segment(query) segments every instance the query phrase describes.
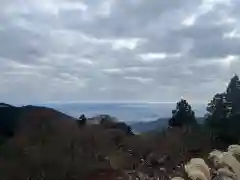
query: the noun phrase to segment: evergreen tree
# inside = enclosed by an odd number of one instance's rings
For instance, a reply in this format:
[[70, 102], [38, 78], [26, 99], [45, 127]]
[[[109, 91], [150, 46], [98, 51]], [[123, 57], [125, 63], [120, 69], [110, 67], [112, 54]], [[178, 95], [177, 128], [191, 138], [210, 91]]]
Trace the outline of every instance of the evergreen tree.
[[78, 124], [80, 127], [86, 125], [87, 121], [87, 119], [84, 114], [83, 114], [79, 117]]
[[238, 114], [240, 111], [240, 81], [238, 76], [236, 75], [231, 79], [226, 91], [226, 98], [229, 104], [227, 105], [232, 108], [231, 109], [233, 114]]
[[226, 118], [230, 116], [231, 112], [231, 107], [230, 109], [231, 104], [226, 100], [226, 93], [222, 93], [220, 94], [216, 94], [213, 98], [208, 104], [206, 109], [208, 113], [208, 117], [209, 116], [219, 119]]
[[208, 104], [207, 109], [206, 109], [208, 113], [207, 116], [216, 119], [225, 119], [231, 116], [238, 114], [240, 111], [240, 83], [239, 79], [237, 75], [235, 75], [230, 81], [230, 82], [227, 88], [226, 92], [216, 94], [213, 98]]
[[172, 111], [172, 117], [169, 121], [169, 126], [178, 126], [189, 125], [196, 124], [197, 123], [195, 117], [195, 113], [193, 112], [191, 107], [186, 100], [183, 99], [179, 101], [176, 106], [176, 109]]
[[230, 82], [226, 90], [226, 92], [220, 94], [216, 94], [213, 98], [208, 104], [207, 109], [208, 112], [207, 117], [205, 121], [205, 125], [207, 125], [211, 130], [215, 138], [221, 139], [221, 140], [226, 142], [227, 143], [237, 143], [240, 139], [239, 131], [240, 125], [240, 121], [238, 121], [240, 117], [240, 83], [239, 79], [237, 75], [235, 75], [230, 81]]

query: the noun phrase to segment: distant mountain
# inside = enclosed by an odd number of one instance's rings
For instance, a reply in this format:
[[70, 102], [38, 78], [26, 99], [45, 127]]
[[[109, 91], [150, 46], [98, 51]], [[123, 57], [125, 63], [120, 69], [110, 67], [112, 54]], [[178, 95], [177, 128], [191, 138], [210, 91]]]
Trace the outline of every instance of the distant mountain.
[[0, 136], [8, 137], [12, 135], [13, 135], [14, 132], [17, 124], [17, 119], [19, 119], [19, 117], [20, 113], [19, 108], [4, 103], [0, 103]]
[[0, 103], [0, 108], [3, 107], [14, 107], [14, 106], [4, 103]]
[[167, 126], [169, 118], [159, 118], [159, 119], [154, 121], [144, 122], [130, 123], [130, 125], [134, 132], [141, 133], [150, 131], [158, 129], [161, 129]]
[[[34, 106], [30, 105], [19, 107], [3, 103], [0, 103], [0, 143], [7, 138], [14, 136], [18, 136], [19, 133], [22, 133], [26, 135], [30, 135], [34, 132], [41, 132], [45, 126], [54, 131], [61, 131], [67, 128], [65, 126], [77, 126], [78, 123], [76, 123], [77, 119], [67, 115], [57, 110], [51, 108], [38, 106]], [[126, 134], [132, 134], [131, 129], [128, 125], [123, 122], [118, 121], [117, 118], [112, 117], [108, 115], [100, 115], [87, 119], [87, 124], [92, 125], [90, 124], [95, 124], [95, 125], [99, 124], [102, 128], [120, 130]]]
[[29, 176], [33, 179], [42, 179], [42, 172], [44, 172], [44, 179], [85, 179], [87, 174], [101, 168], [111, 168], [107, 158], [125, 146], [122, 142], [128, 137], [133, 135], [129, 126], [122, 122], [115, 122], [115, 118], [103, 114], [95, 119], [100, 119], [100, 124], [94, 124], [79, 126], [78, 119], [73, 118], [58, 111], [50, 108], [35, 106], [26, 106], [18, 107], [2, 103], [0, 107], [0, 152], [1, 150], [0, 165], [1, 169], [0, 174], [0, 179], [28, 179]]
[[19, 132], [19, 129], [27, 127], [32, 125], [38, 121], [38, 122], [43, 121], [46, 119], [51, 120], [51, 119], [55, 120], [68, 119], [75, 119], [71, 117], [53, 109], [49, 108], [34, 106], [26, 106], [18, 107], [3, 103], [0, 103], [0, 138], [5, 138], [9, 137], [13, 135], [17, 132]]
[[[168, 123], [168, 121], [170, 118], [170, 117], [168, 118], [160, 118], [154, 121], [145, 122], [141, 122], [133, 123], [135, 122], [129, 123], [128, 124], [130, 125], [134, 132], [141, 133], [151, 131], [158, 129], [161, 130], [166, 127], [167, 127]], [[203, 117], [198, 117], [196, 118], [199, 124], [203, 123], [205, 118]]]
[[[98, 116], [102, 114], [107, 114], [127, 123], [132, 122], [147, 122], [159, 119], [160, 118], [170, 117], [172, 114], [172, 109], [174, 109], [176, 105], [176, 102], [170, 103], [114, 103], [96, 103], [92, 103], [62, 103], [56, 104], [58, 103], [46, 104], [42, 104], [42, 106], [49, 107], [60, 111], [73, 117], [79, 117], [80, 113], [84, 114], [87, 117], [93, 117]], [[205, 115], [206, 108], [204, 104], [191, 104], [196, 116], [201, 117]]]

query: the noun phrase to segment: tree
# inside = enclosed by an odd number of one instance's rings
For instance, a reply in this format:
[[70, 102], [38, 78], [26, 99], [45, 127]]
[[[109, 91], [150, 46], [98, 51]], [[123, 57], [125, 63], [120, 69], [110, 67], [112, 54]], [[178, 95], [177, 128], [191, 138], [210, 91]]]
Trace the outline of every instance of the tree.
[[221, 119], [229, 117], [231, 114], [231, 103], [228, 102], [226, 98], [226, 93], [223, 93], [219, 94], [218, 92], [208, 104], [206, 109], [208, 113], [207, 115], [210, 116], [215, 117], [213, 118]]
[[225, 119], [237, 114], [240, 112], [240, 83], [239, 79], [237, 75], [235, 75], [230, 81], [226, 90], [226, 92], [216, 94], [213, 98], [208, 104], [207, 109], [206, 109], [208, 113], [207, 115], [208, 119]]
[[169, 126], [180, 126], [196, 124], [197, 123], [195, 117], [195, 113], [193, 112], [191, 107], [186, 100], [183, 99], [179, 101], [176, 106], [176, 109], [172, 111], [172, 117], [169, 121]]
[[240, 116], [239, 111], [240, 113], [240, 83], [239, 79], [237, 75], [235, 75], [230, 81], [226, 90], [226, 92], [216, 94], [213, 98], [208, 104], [207, 109], [207, 117], [205, 121], [205, 125], [210, 128], [211, 131], [215, 139], [216, 138], [221, 139], [221, 141], [223, 141], [227, 143], [237, 143], [240, 138], [238, 131], [239, 131], [240, 124], [238, 120]]
[[226, 99], [229, 103], [229, 107], [230, 105], [232, 109], [232, 113], [235, 114], [239, 113], [240, 111], [240, 81], [238, 76], [236, 75], [230, 80], [230, 84], [229, 82], [226, 92]]
[[78, 124], [80, 127], [86, 125], [87, 121], [87, 119], [84, 114], [83, 114], [79, 117]]

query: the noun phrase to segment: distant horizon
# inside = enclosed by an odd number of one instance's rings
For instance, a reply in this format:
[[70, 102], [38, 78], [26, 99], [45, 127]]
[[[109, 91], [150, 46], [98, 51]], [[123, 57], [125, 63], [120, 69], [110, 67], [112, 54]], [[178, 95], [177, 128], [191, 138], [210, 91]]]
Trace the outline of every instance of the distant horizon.
[[[19, 107], [29, 105], [39, 106], [44, 107], [52, 108], [73, 117], [78, 118], [81, 114], [85, 114], [88, 117], [92, 117], [100, 115], [105, 114], [115, 117], [121, 121], [130, 122], [140, 122], [154, 121], [160, 118], [170, 118], [172, 114], [172, 110], [176, 107], [176, 102], [159, 102], [127, 101], [109, 102], [111, 101], [95, 101], [97, 102], [90, 101], [86, 102], [80, 101], [70, 101], [66, 102], [48, 102], [44, 103], [26, 104], [11, 104]], [[201, 103], [190, 103], [195, 114], [196, 118], [203, 118], [206, 112], [206, 108], [207, 104]]]
[[[156, 120], [160, 118], [167, 118], [172, 116], [172, 110], [176, 108], [176, 103], [162, 102], [157, 103], [157, 102], [127, 102], [89, 102], [70, 102], [66, 103], [56, 103], [40, 104], [40, 106], [44, 106], [48, 107], [53, 108], [71, 116], [78, 118], [81, 114], [85, 114], [88, 117], [92, 117], [97, 116], [103, 114], [107, 114], [116, 118], [122, 121], [127, 121], [125, 122], [134, 121], [152, 121]], [[196, 104], [191, 104], [197, 118], [198, 117], [203, 117], [206, 112], [206, 104], [194, 103]]]
[[[51, 105], [72, 104], [175, 104], [180, 100], [174, 102], [152, 101], [52, 101], [40, 102], [18, 103], [14, 103], [2, 101], [0, 103], [3, 103], [17, 106], [34, 105], [38, 106], [41, 105]], [[205, 105], [208, 103], [200, 102], [194, 102], [188, 101], [190, 105], [194, 104], [201, 105]]]
[[[176, 104], [180, 99], [176, 101], [48, 101], [44, 103], [32, 103], [35, 104]], [[191, 104], [206, 104], [208, 103], [200, 102], [193, 102], [186, 100]]]

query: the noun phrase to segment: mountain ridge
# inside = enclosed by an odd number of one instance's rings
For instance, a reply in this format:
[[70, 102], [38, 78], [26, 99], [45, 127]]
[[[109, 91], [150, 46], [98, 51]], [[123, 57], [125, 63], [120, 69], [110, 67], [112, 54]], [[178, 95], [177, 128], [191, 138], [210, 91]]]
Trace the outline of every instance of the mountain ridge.
[[[167, 117], [163, 118], [159, 118], [156, 120], [145, 122], [146, 121], [134, 122], [130, 122], [128, 123], [132, 128], [134, 132], [141, 133], [152, 131], [161, 131], [162, 129], [167, 127], [168, 125], [168, 120], [172, 117]], [[196, 117], [197, 122], [201, 124], [204, 122], [205, 118], [203, 117]]]

